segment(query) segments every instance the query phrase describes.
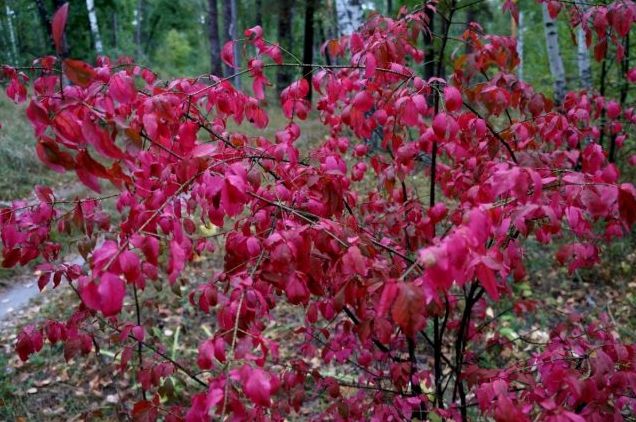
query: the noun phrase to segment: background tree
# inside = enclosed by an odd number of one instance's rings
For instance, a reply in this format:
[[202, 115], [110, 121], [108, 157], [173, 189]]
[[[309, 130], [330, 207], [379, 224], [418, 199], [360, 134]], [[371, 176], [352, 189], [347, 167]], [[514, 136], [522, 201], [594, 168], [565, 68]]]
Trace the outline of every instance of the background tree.
[[209, 36], [211, 67], [211, 73], [218, 76], [223, 76], [222, 66], [220, 54], [220, 49], [221, 49], [219, 37], [218, 18], [217, 0], [208, 0], [208, 14]]
[[101, 37], [96, 13], [94, 0], [86, 0], [86, 5], [89, 21], [89, 26], [93, 42], [97, 55], [102, 55], [104, 51]]
[[556, 22], [549, 9], [547, 4], [543, 4], [543, 16], [545, 31], [545, 36], [550, 72], [552, 76], [554, 85], [554, 99], [556, 104], [561, 104], [564, 98], [567, 87], [565, 71], [559, 45], [559, 39]]
[[[314, 16], [316, 12], [316, 3], [320, 3], [316, 0], [305, 0], [304, 36], [303, 39], [303, 63], [308, 64], [313, 63], [314, 39], [315, 28], [314, 27]], [[308, 99], [311, 100], [313, 89], [311, 81], [312, 77], [312, 69], [309, 67], [303, 67], [302, 71], [304, 76], [308, 83], [309, 87]]]
[[[292, 31], [293, 27], [293, 18], [295, 10], [295, 0], [282, 0], [278, 2], [278, 29], [277, 34], [279, 42], [284, 51], [293, 52], [293, 35]], [[292, 70], [286, 67], [282, 67], [278, 69], [276, 77], [276, 87], [279, 92], [291, 83], [292, 77]]]

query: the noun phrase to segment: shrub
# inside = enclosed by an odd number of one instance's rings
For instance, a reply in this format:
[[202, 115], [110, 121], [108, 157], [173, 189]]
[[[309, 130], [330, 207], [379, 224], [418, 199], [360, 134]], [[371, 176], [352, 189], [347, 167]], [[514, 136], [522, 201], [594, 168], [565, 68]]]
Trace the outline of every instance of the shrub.
[[[503, 353], [487, 365], [482, 358], [489, 349], [506, 350], [518, 338], [489, 329], [501, 322], [487, 307], [505, 298], [518, 316], [539, 311], [543, 305], [515, 293], [514, 283], [524, 278], [524, 239], [531, 237], [544, 244], [563, 242], [555, 258], [571, 271], [598, 263], [598, 246], [629, 231], [636, 219], [636, 189], [619, 181], [619, 171], [604, 149], [620, 147], [634, 118], [633, 109], [595, 92], [569, 92], [560, 107], [513, 74], [518, 61], [514, 38], [484, 34], [472, 24], [461, 37], [471, 47], [454, 59], [451, 78], [441, 79], [447, 35], [437, 56], [437, 75], [427, 80], [417, 75], [415, 64], [432, 59], [416, 48], [416, 40], [427, 28], [430, 4], [394, 19], [374, 15], [356, 34], [327, 43], [327, 53], [340, 59], [340, 65], [316, 65], [311, 83], [320, 96], [315, 106], [330, 136], [304, 154], [295, 143], [300, 133], [297, 121], [306, 119], [313, 105], [306, 99], [310, 83], [304, 78], [290, 84], [279, 98], [288, 123], [271, 139], [226, 130], [228, 121], [262, 128], [268, 125], [268, 114], [260, 105], [267, 81], [263, 68], [303, 64], [284, 61], [279, 47], [264, 40], [259, 26], [245, 31], [244, 50], [252, 53], [247, 69], [236, 72], [251, 75], [253, 95], [234, 89], [228, 78], [180, 79], [160, 85], [152, 72], [124, 60], [115, 63], [100, 57], [95, 67], [68, 58], [60, 65], [71, 84], [59, 91], [60, 67], [55, 57], [40, 59], [27, 113], [35, 132], [39, 159], [56, 171], [74, 171], [82, 183], [99, 193], [104, 182], [117, 187], [117, 194], [60, 203], [50, 189], [37, 186], [35, 203], [18, 202], [2, 211], [3, 265], [12, 266], [41, 258], [39, 286], [66, 284], [77, 293], [77, 305], [70, 319], [27, 326], [18, 337], [17, 351], [24, 361], [48, 343], [64, 342], [65, 358], [92, 352], [103, 331], [120, 346], [119, 369], [135, 372], [144, 394], [131, 410], [136, 419], [194, 420], [225, 417], [281, 420], [299, 411], [315, 392], [329, 395], [331, 402], [312, 409], [313, 417], [340, 420], [464, 419], [477, 414], [500, 420], [619, 420], [635, 410], [636, 349], [619, 341], [605, 316], [590, 322], [574, 312], [563, 319], [533, 353], [523, 357]], [[222, 252], [225, 266], [189, 294], [192, 307], [214, 316], [215, 332], [200, 342], [196, 365], [171, 358], [147, 332], [137, 293], [176, 283], [189, 261]], [[636, 16], [633, 3], [622, 1], [591, 8], [588, 14], [607, 18], [598, 43], [621, 43]], [[283, 357], [266, 333], [267, 321], [290, 305], [305, 315], [293, 331], [305, 341]], [[80, 249], [88, 258], [88, 269], [57, 263], [60, 247], [49, 239], [52, 231], [78, 230], [85, 238]], [[163, 403], [159, 386], [176, 371], [192, 380], [189, 403]], [[26, 99], [25, 76], [17, 69], [5, 68], [11, 98]], [[112, 227], [101, 205], [113, 198], [122, 223]], [[196, 227], [224, 227], [221, 249]], [[351, 381], [328, 375], [314, 360], [352, 373]], [[223, 59], [232, 67], [232, 41], [223, 48]], [[370, 148], [372, 137], [380, 138], [378, 148]], [[62, 17], [53, 20], [59, 34]], [[515, 14], [513, 1], [504, 5]]]

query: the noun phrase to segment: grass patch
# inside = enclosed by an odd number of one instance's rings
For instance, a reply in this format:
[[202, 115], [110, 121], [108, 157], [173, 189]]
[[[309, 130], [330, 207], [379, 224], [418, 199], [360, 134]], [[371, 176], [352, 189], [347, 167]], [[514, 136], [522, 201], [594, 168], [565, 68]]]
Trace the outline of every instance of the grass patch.
[[32, 128], [26, 117], [24, 104], [18, 105], [13, 103], [4, 96], [0, 96], [0, 122], [2, 126], [0, 130], [0, 200], [5, 201], [28, 196], [35, 184], [50, 184], [60, 180], [59, 176], [45, 167], [38, 159], [35, 152], [35, 139]]

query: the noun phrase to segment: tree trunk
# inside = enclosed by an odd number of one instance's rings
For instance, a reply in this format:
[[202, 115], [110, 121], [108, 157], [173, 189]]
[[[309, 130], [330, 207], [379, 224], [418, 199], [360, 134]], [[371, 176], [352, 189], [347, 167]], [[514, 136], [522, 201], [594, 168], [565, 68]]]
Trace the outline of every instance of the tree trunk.
[[12, 9], [10, 8], [9, 4], [5, 2], [5, 9], [7, 22], [7, 26], [8, 30], [11, 49], [12, 63], [17, 65], [18, 61], [18, 53], [16, 35], [13, 23], [13, 17], [14, 13]]
[[220, 46], [218, 22], [218, 15], [217, 0], [208, 0], [208, 30], [210, 49], [211, 73], [222, 78], [222, 65], [220, 55], [221, 48]]
[[138, 59], [143, 56], [142, 32], [144, 16], [144, 0], [137, 0], [135, 26], [135, 41], [137, 52]]
[[[284, 49], [283, 53], [291, 51], [292, 45], [292, 24], [293, 14], [292, 10], [293, 6], [293, 0], [280, 0], [279, 5], [280, 7], [278, 17], [278, 38], [282, 48]], [[290, 84], [292, 79], [290, 69], [286, 67], [279, 67], [277, 74], [277, 89], [279, 93]]]
[[86, 5], [88, 13], [89, 22], [91, 35], [94, 43], [94, 47], [97, 55], [103, 55], [103, 46], [99, 29], [95, 7], [94, 0], [86, 0]]
[[[313, 62], [314, 32], [314, 19], [313, 19], [316, 7], [315, 0], [306, 0], [305, 15], [304, 40], [303, 53], [303, 63], [310, 64]], [[311, 102], [312, 94], [312, 85], [311, 81], [312, 69], [311, 67], [303, 67], [303, 75], [309, 84], [309, 89], [308, 98]]]
[[[580, 81], [580, 86], [589, 91], [592, 87], [592, 73], [587, 44], [586, 45], [585, 32], [581, 24], [576, 28], [577, 42], [577, 62]], [[585, 11], [585, 6], [581, 4], [577, 1], [578, 8], [582, 15]]]
[[523, 80], [524, 74], [524, 34], [525, 30], [524, 23], [524, 12], [520, 10], [519, 15], [519, 21], [517, 31], [517, 52], [519, 59], [519, 64], [517, 68], [517, 76], [519, 80]]
[[[477, 22], [477, 14], [478, 14], [474, 7], [468, 7], [466, 10], [466, 29], [469, 29], [472, 22]], [[468, 54], [467, 55], [472, 53], [472, 44], [466, 42], [465, 47], [465, 54]]]
[[263, 26], [262, 15], [262, 0], [255, 0], [255, 25], [261, 26], [262, 27]]
[[[327, 42], [328, 38], [324, 28], [323, 21], [319, 19], [317, 22], [317, 24], [320, 40], [320, 44], [323, 45]], [[325, 51], [324, 57], [325, 59], [325, 64], [329, 66], [331, 65], [331, 59], [328, 52], [329, 51]]]
[[[231, 36], [232, 10], [231, 0], [222, 0], [223, 9], [222, 7], [223, 17], [223, 31], [222, 44], [224, 45], [232, 39]], [[227, 77], [233, 73], [233, 69], [228, 66], [224, 64], [224, 76]]]
[[50, 47], [54, 52], [55, 48], [52, 36], [52, 32], [49, 14], [43, 0], [35, 0], [36, 7], [40, 21], [41, 26], [43, 30], [46, 35], [46, 37], [49, 41]]
[[[238, 9], [237, 0], [230, 0], [231, 8], [231, 22], [229, 35], [231, 39], [236, 40], [238, 37]], [[233, 52], [234, 59], [234, 63], [237, 68], [240, 68], [240, 43], [234, 43]], [[233, 78], [234, 86], [238, 89], [240, 89], [240, 76], [237, 75]]]
[[363, 21], [362, 0], [336, 0], [335, 3], [337, 15], [338, 31], [340, 36], [346, 35], [350, 35], [362, 25]]
[[543, 4], [543, 17], [545, 32], [547, 50], [550, 70], [553, 79], [554, 89], [554, 101], [559, 106], [562, 102], [567, 88], [566, 85], [565, 72], [559, 46], [557, 27], [556, 21], [550, 17], [546, 4]]

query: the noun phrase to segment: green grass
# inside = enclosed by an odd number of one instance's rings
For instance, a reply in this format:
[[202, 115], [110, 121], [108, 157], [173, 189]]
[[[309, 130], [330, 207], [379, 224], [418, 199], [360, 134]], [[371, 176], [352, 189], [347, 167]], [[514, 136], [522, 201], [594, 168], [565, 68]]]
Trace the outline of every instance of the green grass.
[[33, 130], [25, 115], [25, 105], [17, 105], [8, 100], [5, 95], [0, 95], [0, 137], [0, 201], [7, 201], [28, 196], [35, 184], [50, 184], [60, 179], [58, 175], [47, 169], [38, 159], [35, 152], [35, 139]]

